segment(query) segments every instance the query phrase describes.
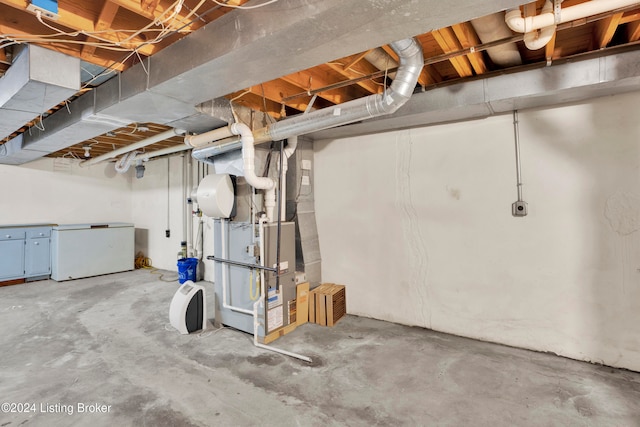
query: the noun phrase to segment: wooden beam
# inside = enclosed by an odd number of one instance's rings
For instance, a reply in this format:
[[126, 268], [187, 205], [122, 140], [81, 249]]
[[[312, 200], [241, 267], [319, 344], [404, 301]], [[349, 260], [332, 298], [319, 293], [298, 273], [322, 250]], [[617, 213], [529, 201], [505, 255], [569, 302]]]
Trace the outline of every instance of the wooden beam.
[[613, 15], [607, 18], [601, 20], [597, 22], [595, 32], [595, 38], [594, 43], [596, 48], [601, 49], [608, 46], [612, 39], [620, 23], [621, 18], [623, 17], [623, 13], [621, 12]]
[[619, 25], [621, 25], [629, 23], [640, 20], [640, 12], [632, 12], [630, 13], [625, 13], [621, 19], [619, 23]]
[[[153, 10], [143, 8], [143, 2], [148, 0], [108, 0], [120, 6], [120, 7], [150, 20], [155, 20], [160, 17], [165, 17], [169, 16], [169, 9], [175, 3], [174, 0], [169, 0], [155, 1], [156, 4]], [[196, 19], [194, 15], [191, 15], [191, 9], [183, 6], [182, 10], [175, 16], [176, 24], [172, 26], [175, 28], [189, 24], [189, 22], [194, 21], [193, 24], [189, 25], [182, 30], [187, 31], [192, 31], [202, 26], [207, 23]], [[227, 8], [220, 8], [207, 15], [207, 21], [213, 20], [233, 9]], [[233, 5], [239, 5], [244, 3], [248, 0], [233, 0], [226, 3]]]
[[[99, 15], [94, 27], [96, 31], [101, 31], [109, 29], [118, 11], [119, 6], [106, 0]], [[90, 45], [84, 45], [81, 54], [87, 56], [93, 55], [97, 47]], [[92, 37], [88, 37], [87, 41], [96, 41], [98, 40]]]
[[[86, 32], [91, 32], [95, 31], [94, 21], [88, 17], [80, 7], [70, 3], [68, 4], [62, 3], [63, 8], [59, 9], [60, 18], [56, 21], [52, 21], [51, 25], [66, 32], [72, 33], [77, 31]], [[28, 0], [0, 0], [0, 3], [11, 7], [25, 14], [24, 21], [31, 21], [38, 25], [38, 30], [29, 33], [34, 34], [53, 34], [55, 31], [39, 23], [36, 16], [25, 10], [28, 5]], [[126, 49], [132, 49], [140, 45], [146, 41], [140, 37], [136, 37], [127, 43], [121, 43], [121, 41], [129, 36], [127, 33], [102, 33], [100, 37], [119, 44]], [[141, 53], [148, 56], [153, 54], [158, 48], [153, 45], [144, 45], [137, 50]], [[63, 43], [63, 39], [59, 37], [61, 43]], [[74, 39], [71, 35], [68, 39]]]
[[356, 55], [355, 55], [351, 62], [350, 62], [344, 66], [344, 69], [348, 70], [349, 69], [364, 58], [371, 50], [369, 50]]
[[[453, 25], [452, 28], [458, 40], [463, 48], [469, 48], [477, 46], [481, 44], [481, 42], [474, 29], [468, 21], [460, 24]], [[482, 74], [488, 71], [482, 52], [473, 52], [467, 56], [476, 74]]]
[[[297, 86], [289, 83], [283, 79], [276, 79], [265, 83], [251, 87], [250, 91], [261, 96], [264, 94], [265, 98], [281, 105], [284, 99], [300, 93], [300, 88]], [[297, 97], [285, 103], [286, 106], [303, 112], [308, 106], [312, 96], [307, 97]], [[316, 99], [314, 103], [314, 108], [322, 108], [332, 104], [323, 99]]]
[[545, 56], [547, 63], [548, 64], [552, 64], [551, 63], [555, 58], [555, 48], [557, 32], [555, 33], [554, 33], [552, 37], [548, 43], [545, 47]]
[[[352, 68], [348, 69], [344, 69], [344, 64], [352, 63], [354, 55], [341, 59], [336, 62], [332, 62], [324, 64], [331, 69], [342, 75], [348, 79], [352, 79], [370, 74], [375, 71], [379, 71], [372, 66], [366, 69], [362, 62], [357, 63], [353, 63]], [[376, 93], [382, 93], [384, 87], [372, 80], [364, 80], [357, 83], [358, 85], [367, 90], [367, 92], [371, 94]]]
[[27, 40], [31, 43], [37, 44], [52, 50], [76, 57], [79, 57], [97, 65], [108, 67], [120, 71], [127, 67], [117, 60], [122, 57], [122, 52], [108, 52], [101, 57], [82, 55], [81, 49], [81, 45], [75, 44], [72, 45], [63, 43], [40, 43], [37, 38], [33, 38], [32, 34], [39, 34], [43, 31], [41, 24], [31, 18], [30, 14], [10, 8], [4, 10], [0, 17], [0, 33], [3, 35]]
[[140, 4], [141, 10], [145, 11], [145, 12], [153, 14], [157, 7], [159, 2], [159, 0], [140, 0]]
[[[281, 119], [281, 106], [278, 104], [270, 100], [263, 100], [261, 96], [251, 92], [243, 93], [246, 91], [238, 91], [240, 92], [235, 92], [224, 97], [233, 102], [257, 111], [261, 111], [277, 119]], [[266, 112], [265, 109], [265, 104], [266, 106]]]
[[634, 21], [636, 22], [629, 23], [627, 27], [628, 38], [629, 42], [634, 42], [640, 40], [640, 21]]
[[[446, 53], [455, 52], [461, 50], [462, 46], [456, 37], [454, 32], [450, 26], [442, 29], [433, 31], [432, 34], [434, 38], [442, 50]], [[465, 56], [457, 56], [449, 60], [460, 77], [468, 77], [473, 76], [473, 70], [469, 59]]]
[[523, 15], [524, 17], [528, 17], [535, 16], [537, 13], [537, 2], [533, 2], [529, 3], [522, 6]]
[[[319, 69], [314, 68], [281, 77], [281, 79], [299, 88], [299, 92], [309, 90], [325, 87], [339, 82], [339, 79], [331, 78], [327, 72], [323, 72]], [[322, 98], [334, 104], [338, 104], [364, 96], [368, 93], [362, 90], [357, 90], [355, 85], [344, 88], [326, 91], [318, 93], [318, 97]]]

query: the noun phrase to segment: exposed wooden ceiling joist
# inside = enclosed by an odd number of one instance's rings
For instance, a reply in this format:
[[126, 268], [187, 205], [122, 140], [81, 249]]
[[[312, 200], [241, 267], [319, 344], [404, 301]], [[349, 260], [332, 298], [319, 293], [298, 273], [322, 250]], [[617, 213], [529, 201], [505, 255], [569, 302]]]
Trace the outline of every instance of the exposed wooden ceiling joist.
[[[69, 34], [83, 32], [77, 36], [65, 36], [66, 40], [40, 40], [46, 47], [79, 57], [89, 62], [122, 70], [139, 58], [131, 58], [126, 65], [119, 62], [132, 52], [126, 49], [137, 48], [141, 56], [153, 55], [193, 31], [208, 23], [215, 25], [215, 20], [232, 10], [207, 0], [185, 0], [180, 11], [174, 10], [175, 0], [101, 0], [89, 2], [78, 0], [59, 0], [60, 20], [44, 22]], [[236, 103], [258, 110], [265, 111], [275, 119], [302, 111], [308, 107], [312, 92], [318, 94], [313, 106], [319, 108], [344, 102], [374, 93], [381, 93], [385, 83], [375, 67], [366, 60], [368, 50], [294, 73], [257, 84], [254, 78], [252, 87], [226, 95]], [[495, 71], [495, 66], [482, 52], [471, 49], [481, 44], [469, 21], [459, 22], [432, 32], [414, 35], [422, 45], [426, 63], [419, 77], [419, 84], [426, 88]], [[640, 40], [640, 7], [631, 7], [602, 16], [585, 19], [559, 27], [558, 33], [544, 49], [529, 51], [518, 41], [525, 65], [542, 61], [551, 62], [591, 50]], [[34, 14], [26, 11], [28, 0], [0, 0], [0, 32], [4, 35], [14, 35], [25, 38], [52, 34], [56, 31], [39, 22]], [[521, 6], [524, 16], [532, 16], [540, 12], [546, 0], [539, 0]], [[91, 44], [96, 42], [103, 43], [102, 37], [114, 45], [118, 42], [125, 50], [115, 51]], [[153, 23], [164, 20], [169, 31], [164, 33], [162, 41], [155, 40], [162, 28]], [[565, 0], [561, 7], [567, 7], [593, 0]], [[0, 47], [0, 74], [10, 60], [3, 59], [4, 50]], [[242, 5], [249, 0], [227, 0], [228, 5]], [[380, 46], [397, 61], [397, 55], [387, 46]], [[146, 29], [128, 41], [132, 33], [142, 29]], [[239, 11], [239, 16], [255, 12]]]
[[[431, 32], [434, 38], [445, 53], [455, 52], [461, 50], [463, 47], [456, 37], [456, 36], [452, 28], [448, 27]], [[473, 76], [473, 68], [468, 58], [460, 56], [461, 57], [455, 57], [450, 60], [451, 63], [460, 77], [468, 77]]]
[[[463, 48], [469, 48], [477, 46], [481, 43], [475, 31], [469, 22], [457, 24], [452, 26], [453, 31], [459, 42]], [[476, 74], [482, 74], [487, 72], [488, 68], [484, 60], [483, 54], [480, 52], [473, 52], [467, 56], [467, 57], [473, 68]]]
[[603, 48], [609, 45], [619, 25], [623, 15], [622, 11], [600, 21], [596, 25], [595, 40], [594, 42], [597, 48]]

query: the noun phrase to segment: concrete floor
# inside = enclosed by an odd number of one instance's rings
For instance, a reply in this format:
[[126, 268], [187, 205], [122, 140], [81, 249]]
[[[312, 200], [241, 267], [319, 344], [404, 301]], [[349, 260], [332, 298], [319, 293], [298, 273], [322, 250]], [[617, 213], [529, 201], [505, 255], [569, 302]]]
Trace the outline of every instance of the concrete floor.
[[[277, 346], [313, 357], [312, 365], [252, 346], [251, 336], [231, 329], [181, 337], [168, 323], [168, 306], [178, 284], [159, 281], [157, 276], [146, 270], [65, 282], [43, 281], [0, 288], [0, 401], [28, 405], [29, 413], [0, 413], [0, 426], [34, 425], [39, 426], [299, 426], [425, 426], [640, 426], [640, 373], [587, 364], [557, 357], [349, 315], [333, 328], [307, 324], [275, 342]], [[89, 413], [92, 404], [110, 405], [106, 413]], [[85, 412], [77, 412], [83, 403]]]

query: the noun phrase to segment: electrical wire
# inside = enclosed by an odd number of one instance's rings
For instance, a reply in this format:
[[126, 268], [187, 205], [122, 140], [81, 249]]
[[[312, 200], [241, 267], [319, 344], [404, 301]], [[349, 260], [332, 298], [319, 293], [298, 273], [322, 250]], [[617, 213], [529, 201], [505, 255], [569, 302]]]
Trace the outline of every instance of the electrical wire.
[[279, 0], [270, 0], [260, 4], [251, 6], [234, 5], [230, 5], [217, 0], [210, 0], [220, 6], [225, 7], [237, 9], [242, 9], [247, 10], [260, 8], [268, 5], [274, 3], [275, 3]]

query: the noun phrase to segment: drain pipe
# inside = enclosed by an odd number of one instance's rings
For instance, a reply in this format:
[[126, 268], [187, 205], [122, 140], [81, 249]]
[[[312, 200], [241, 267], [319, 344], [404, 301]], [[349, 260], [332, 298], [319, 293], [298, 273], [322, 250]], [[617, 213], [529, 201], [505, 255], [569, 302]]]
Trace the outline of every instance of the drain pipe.
[[[556, 24], [537, 30], [535, 30], [525, 33], [523, 41], [526, 47], [530, 50], [537, 50], [546, 46], [553, 37], [556, 31]], [[542, 14], [549, 13], [553, 14], [554, 7], [551, 1], [547, 0], [544, 5], [541, 11]]]
[[120, 155], [128, 153], [132, 151], [140, 149], [153, 144], [173, 137], [178, 135], [182, 135], [187, 131], [180, 129], [170, 129], [137, 142], [96, 157], [85, 161], [80, 162], [80, 166], [89, 166], [111, 159]]
[[244, 177], [248, 184], [257, 189], [265, 190], [265, 197], [264, 204], [268, 222], [272, 222], [274, 217], [274, 209], [276, 205], [275, 196], [275, 182], [272, 178], [266, 177], [258, 177], [255, 173], [255, 159], [254, 138], [251, 129], [246, 125], [242, 123], [234, 123], [229, 127], [232, 135], [240, 135], [242, 144], [242, 155], [243, 161]]
[[[264, 306], [264, 302], [266, 293], [264, 269], [261, 269], [261, 278], [260, 295], [258, 299], [254, 302], [252, 311], [254, 323], [254, 338], [253, 342], [256, 347], [272, 351], [311, 363], [312, 359], [306, 356], [291, 352], [275, 347], [260, 343], [258, 336], [258, 330], [260, 326], [258, 311], [260, 305], [262, 304], [262, 310], [259, 311], [265, 313]], [[264, 245], [264, 225], [267, 220], [264, 216], [260, 218], [259, 226], [260, 256], [260, 264], [263, 268], [265, 266]], [[267, 330], [266, 325], [264, 325], [265, 336]]]
[[284, 151], [284, 155], [282, 158], [283, 161], [282, 174], [281, 191], [280, 198], [281, 203], [280, 208], [281, 213], [280, 218], [281, 221], [286, 221], [286, 178], [288, 170], [288, 160], [293, 154], [297, 148], [298, 140], [298, 136], [294, 136], [287, 139], [288, 144]]
[[552, 12], [546, 12], [536, 16], [530, 17], [523, 17], [519, 8], [511, 9], [506, 12], [505, 19], [506, 23], [513, 31], [521, 33], [526, 33], [556, 25], [619, 9], [638, 4], [640, 4], [637, 0], [592, 0], [587, 2], [581, 3], [576, 5], [558, 9], [557, 13]]
[[292, 136], [300, 135], [366, 119], [393, 113], [405, 103], [411, 96], [415, 88], [424, 63], [424, 58], [420, 44], [414, 39], [405, 39], [389, 44], [398, 56], [400, 65], [395, 78], [384, 94], [376, 94], [319, 110], [285, 119], [254, 132], [255, 142], [259, 143], [286, 139]]

